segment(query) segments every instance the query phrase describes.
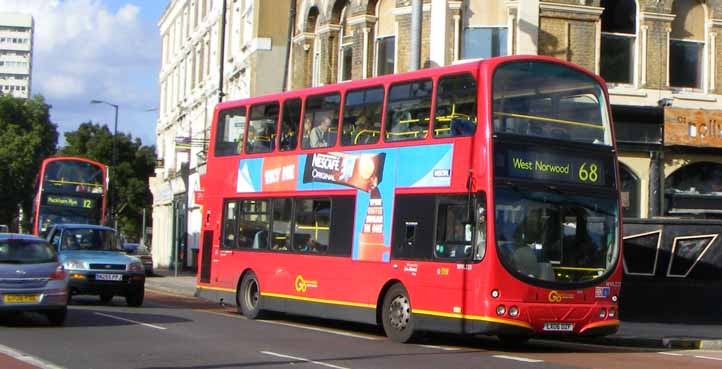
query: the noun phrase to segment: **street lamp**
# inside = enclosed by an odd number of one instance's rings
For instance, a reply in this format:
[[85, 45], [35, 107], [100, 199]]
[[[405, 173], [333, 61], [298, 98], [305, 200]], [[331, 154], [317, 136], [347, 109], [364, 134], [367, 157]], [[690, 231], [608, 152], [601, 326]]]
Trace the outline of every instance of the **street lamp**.
[[[90, 103], [93, 104], [105, 104], [110, 106], [115, 109], [114, 129], [112, 140], [112, 159], [111, 168], [115, 170], [117, 162], [117, 136], [118, 114], [118, 105], [110, 103], [105, 101], [99, 100], [91, 100]], [[113, 217], [115, 229], [117, 230], [117, 214], [115, 214], [115, 198], [110, 198], [111, 205], [110, 206]]]
[[112, 166], [115, 167], [117, 162], [117, 149], [116, 138], [117, 134], [118, 114], [118, 105], [110, 103], [105, 101], [99, 100], [91, 100], [90, 103], [93, 104], [105, 104], [113, 107], [115, 110], [114, 129], [112, 143]]

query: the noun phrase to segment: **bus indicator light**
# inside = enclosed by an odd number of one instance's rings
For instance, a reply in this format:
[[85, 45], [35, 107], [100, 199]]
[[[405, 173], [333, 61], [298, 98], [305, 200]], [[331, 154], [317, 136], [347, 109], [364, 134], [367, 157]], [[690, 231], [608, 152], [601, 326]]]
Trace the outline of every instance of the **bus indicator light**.
[[499, 290], [495, 289], [491, 291], [491, 294], [492, 298], [496, 298], [495, 299], [499, 297], [500, 295], [500, 294]]

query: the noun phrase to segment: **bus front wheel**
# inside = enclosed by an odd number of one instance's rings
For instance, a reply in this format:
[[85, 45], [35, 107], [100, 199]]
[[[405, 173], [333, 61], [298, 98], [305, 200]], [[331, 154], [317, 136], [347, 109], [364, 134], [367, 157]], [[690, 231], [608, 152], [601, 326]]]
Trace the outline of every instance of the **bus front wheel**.
[[260, 304], [260, 289], [257, 277], [254, 272], [248, 272], [243, 278], [239, 287], [237, 294], [239, 313], [250, 319], [257, 319], [261, 313]]
[[412, 313], [411, 304], [406, 289], [402, 285], [398, 284], [391, 287], [385, 295], [382, 308], [382, 322], [385, 333], [391, 340], [402, 343], [409, 342], [414, 336], [414, 321]]

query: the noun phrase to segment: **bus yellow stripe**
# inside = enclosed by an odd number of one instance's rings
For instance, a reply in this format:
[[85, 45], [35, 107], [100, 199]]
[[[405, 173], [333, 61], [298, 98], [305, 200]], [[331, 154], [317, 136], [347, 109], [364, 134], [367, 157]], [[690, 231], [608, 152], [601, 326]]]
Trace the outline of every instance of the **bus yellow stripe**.
[[265, 297], [272, 297], [303, 301], [320, 303], [347, 306], [355, 307], [370, 308], [375, 309], [377, 305], [359, 303], [343, 301], [323, 299], [314, 298], [306, 297], [291, 295], [281, 294], [266, 292], [261, 292], [261, 295]]
[[582, 328], [581, 332], [583, 332], [590, 329], [608, 326], [616, 326], [620, 325], [620, 321], [618, 320], [611, 320], [607, 321], [601, 321], [589, 324]]
[[413, 313], [423, 315], [436, 316], [449, 318], [462, 319], [484, 321], [494, 323], [510, 325], [516, 326], [528, 329], [533, 330], [532, 326], [526, 322], [495, 318], [486, 316], [481, 316], [461, 314], [432, 311], [427, 310], [413, 309]]

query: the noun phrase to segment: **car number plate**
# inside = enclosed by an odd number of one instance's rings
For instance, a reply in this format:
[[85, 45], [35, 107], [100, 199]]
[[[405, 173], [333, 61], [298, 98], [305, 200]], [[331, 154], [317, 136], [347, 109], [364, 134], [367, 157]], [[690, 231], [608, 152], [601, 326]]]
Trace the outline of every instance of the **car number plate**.
[[564, 332], [569, 332], [573, 331], [573, 324], [571, 323], [553, 322], [546, 322], [548, 323], [544, 323], [543, 331], [547, 331]]
[[8, 304], [23, 303], [35, 303], [39, 301], [39, 295], [4, 295], [3, 298], [4, 303]]
[[112, 274], [100, 273], [95, 275], [95, 279], [97, 280], [112, 281], [121, 281], [123, 276], [120, 274]]

